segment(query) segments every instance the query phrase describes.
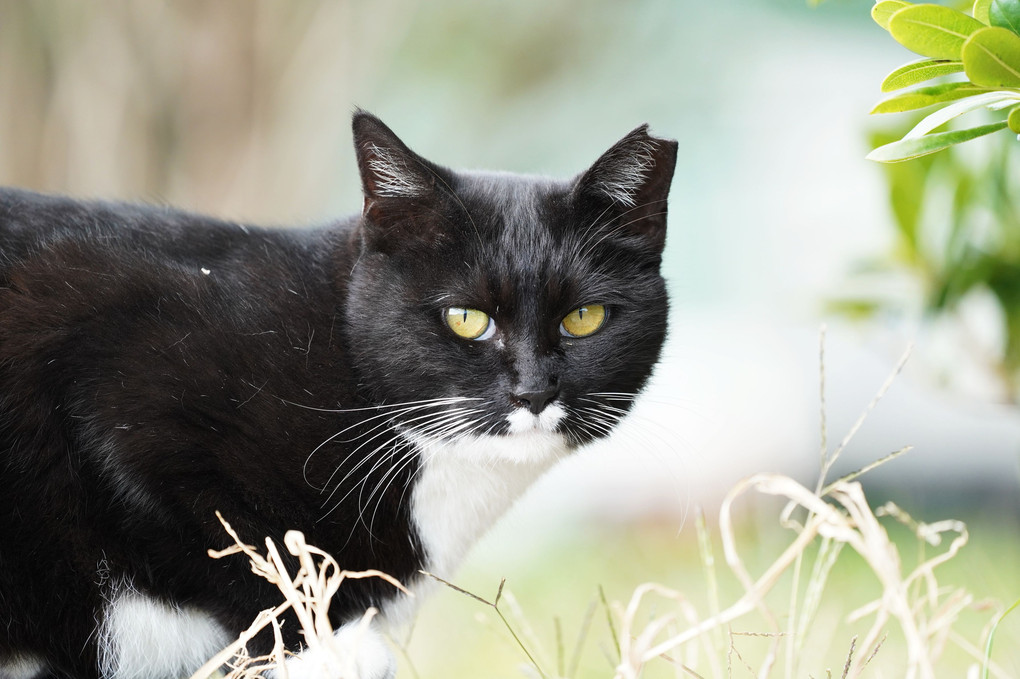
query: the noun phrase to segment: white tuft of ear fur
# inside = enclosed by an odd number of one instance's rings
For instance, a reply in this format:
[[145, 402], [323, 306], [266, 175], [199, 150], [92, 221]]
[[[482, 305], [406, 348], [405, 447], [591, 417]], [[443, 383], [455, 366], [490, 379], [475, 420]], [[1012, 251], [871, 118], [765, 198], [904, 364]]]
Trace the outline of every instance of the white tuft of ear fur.
[[649, 173], [654, 165], [654, 147], [651, 142], [643, 140], [634, 140], [631, 144], [614, 150], [600, 161], [599, 171], [590, 187], [604, 194], [617, 203], [629, 208], [636, 207], [636, 197], [648, 179]]
[[406, 161], [389, 149], [371, 143], [366, 146], [369, 156], [366, 162], [375, 182], [373, 193], [380, 197], [410, 198], [423, 196], [429, 193], [430, 188], [422, 179], [419, 174], [407, 167]]

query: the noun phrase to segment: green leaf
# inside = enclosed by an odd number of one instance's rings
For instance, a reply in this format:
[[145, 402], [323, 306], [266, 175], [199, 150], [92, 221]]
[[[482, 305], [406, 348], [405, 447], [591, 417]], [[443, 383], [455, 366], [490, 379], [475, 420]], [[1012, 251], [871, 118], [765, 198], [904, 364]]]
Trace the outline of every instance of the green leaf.
[[929, 114], [915, 125], [913, 129], [905, 135], [904, 139], [918, 138], [931, 132], [957, 117], [980, 108], [986, 108], [994, 110], [1000, 110], [1020, 103], [1020, 93], [1009, 91], [987, 91], [948, 104]]
[[968, 82], [955, 82], [919, 88], [891, 97], [877, 104], [870, 112], [871, 114], [892, 113], [914, 110], [940, 103], [944, 103], [968, 97], [989, 91], [985, 88], [977, 87]]
[[879, 311], [883, 309], [884, 304], [883, 301], [872, 299], [836, 299], [829, 301], [826, 305], [826, 311], [830, 313], [841, 315], [855, 321], [867, 320], [875, 317]]
[[969, 291], [980, 285], [987, 284], [994, 275], [996, 267], [993, 259], [972, 250], [964, 252], [960, 260], [952, 262], [936, 280], [927, 303], [931, 309], [942, 311], [950, 310], [956, 307]]
[[1009, 30], [1016, 34], [1020, 34], [1020, 0], [991, 0], [989, 10], [990, 25], [1004, 28]]
[[1007, 29], [998, 27], [987, 27], [973, 33], [964, 44], [962, 52], [966, 75], [974, 84], [987, 87], [1020, 87], [1020, 37]]
[[992, 0], [975, 0], [972, 11], [972, 16], [979, 21], [989, 26], [990, 24], [989, 10]]
[[987, 26], [975, 19], [949, 7], [931, 4], [919, 4], [898, 10], [890, 18], [888, 23], [891, 36], [902, 45], [923, 56], [939, 59], [959, 61], [964, 42], [974, 32]]
[[1004, 129], [1007, 123], [1001, 120], [1000, 122], [964, 130], [959, 130], [926, 135], [917, 138], [905, 139], [885, 145], [875, 149], [865, 157], [878, 162], [901, 162], [936, 152], [960, 143]]
[[881, 92], [890, 92], [917, 84], [936, 77], [962, 72], [964, 67], [962, 62], [930, 59], [923, 59], [903, 65], [889, 74], [881, 84]]
[[1007, 119], [1008, 128], [1015, 133], [1020, 134], [1020, 105], [1010, 110]]
[[900, 0], [882, 0], [874, 5], [871, 11], [871, 15], [874, 21], [885, 30], [889, 31], [889, 20], [893, 14], [903, 8], [911, 6], [911, 3]]
[[[919, 234], [923, 207], [927, 200], [933, 166], [947, 156], [925, 156], [908, 163], [886, 163], [882, 168], [887, 180], [888, 196], [894, 219], [894, 223], [901, 237], [899, 246], [908, 265], [913, 266], [922, 261], [925, 255], [922, 251]], [[874, 148], [900, 139], [903, 135], [882, 131], [875, 131], [869, 137], [870, 146]]]
[[1020, 600], [1017, 600], [1010, 606], [1001, 613], [997, 615], [988, 633], [982, 665], [982, 675], [981, 679], [988, 679], [989, 667], [991, 663], [991, 658], [992, 642], [996, 635], [997, 629], [1004, 618], [1020, 606]]
[[949, 167], [954, 176], [952, 190], [953, 195], [951, 208], [948, 212], [950, 229], [948, 237], [942, 247], [945, 257], [944, 272], [959, 267], [961, 262], [966, 261], [970, 249], [968, 241], [973, 236], [967, 232], [974, 222], [970, 211], [983, 200], [977, 194], [976, 188], [981, 184], [970, 170], [962, 166]]
[[987, 281], [988, 287], [998, 299], [1001, 306], [1005, 312], [1006, 328], [1006, 336], [1004, 361], [1010, 370], [1016, 370], [1020, 365], [1020, 267], [1016, 267], [1016, 262], [1008, 259], [1004, 253], [997, 253], [992, 255], [994, 268]]

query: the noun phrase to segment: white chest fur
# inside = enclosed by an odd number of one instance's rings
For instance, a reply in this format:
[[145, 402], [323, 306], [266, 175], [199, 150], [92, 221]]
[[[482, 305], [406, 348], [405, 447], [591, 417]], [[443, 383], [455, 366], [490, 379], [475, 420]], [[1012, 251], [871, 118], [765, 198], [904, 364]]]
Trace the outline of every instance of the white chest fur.
[[474, 543], [542, 473], [568, 452], [568, 445], [561, 435], [537, 429], [503, 437], [484, 436], [463, 438], [454, 442], [419, 440], [422, 468], [412, 496], [412, 516], [426, 551], [428, 568], [442, 577], [448, 577]]

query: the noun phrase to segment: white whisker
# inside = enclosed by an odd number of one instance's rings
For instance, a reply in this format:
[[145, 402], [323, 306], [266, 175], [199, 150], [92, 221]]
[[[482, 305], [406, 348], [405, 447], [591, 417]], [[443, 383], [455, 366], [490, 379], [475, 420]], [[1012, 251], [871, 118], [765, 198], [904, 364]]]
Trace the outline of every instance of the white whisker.
[[[387, 425], [391, 420], [407, 413], [429, 408], [445, 406], [465, 401], [472, 401], [480, 399], [461, 397], [448, 397], [450, 398], [434, 399], [366, 408], [351, 409], [344, 411], [333, 410], [323, 412], [352, 412], [387, 408], [388, 411], [359, 421], [347, 427], [332, 435], [313, 449], [306, 458], [302, 469], [304, 480], [310, 486], [315, 487], [308, 478], [308, 466], [314, 455], [325, 446], [332, 442], [351, 443]], [[391, 418], [350, 439], [340, 439], [339, 437], [353, 429], [382, 418]], [[320, 491], [328, 487], [331, 477], [323, 486]], [[350, 457], [350, 453], [340, 465], [341, 467]], [[324, 409], [311, 408], [318, 411]], [[358, 447], [351, 454], [358, 451]], [[391, 410], [395, 408], [400, 410]]]
[[[412, 418], [400, 424], [404, 426], [420, 420], [427, 420], [432, 417], [434, 421], [443, 421], [460, 416], [461, 414], [475, 412], [473, 409], [458, 408], [460, 409], [445, 410], [438, 413], [430, 413]], [[328, 503], [345, 482], [373, 456], [394, 439], [388, 439], [381, 444], [355, 464], [334, 487], [334, 489], [326, 499], [324, 505]], [[324, 490], [330, 486], [335, 476], [339, 473], [350, 458], [372, 441], [377, 439], [385, 434], [394, 433], [396, 439], [396, 431], [391, 427], [383, 430], [361, 443], [344, 458], [331, 475], [324, 486]], [[372, 471], [379, 465], [378, 461]], [[340, 502], [348, 496], [346, 494]]]

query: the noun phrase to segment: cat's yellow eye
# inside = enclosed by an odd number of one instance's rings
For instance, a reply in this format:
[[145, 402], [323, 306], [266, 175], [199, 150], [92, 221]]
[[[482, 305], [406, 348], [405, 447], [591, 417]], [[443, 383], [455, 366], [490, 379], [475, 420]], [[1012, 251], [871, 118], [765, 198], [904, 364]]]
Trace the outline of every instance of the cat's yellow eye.
[[473, 340], [481, 340], [490, 338], [495, 330], [495, 325], [489, 315], [477, 309], [454, 307], [446, 309], [445, 319], [447, 324], [456, 335], [463, 338]]
[[560, 327], [561, 333], [570, 337], [583, 337], [591, 335], [600, 329], [606, 320], [606, 310], [603, 305], [591, 304], [576, 309], [563, 318]]

